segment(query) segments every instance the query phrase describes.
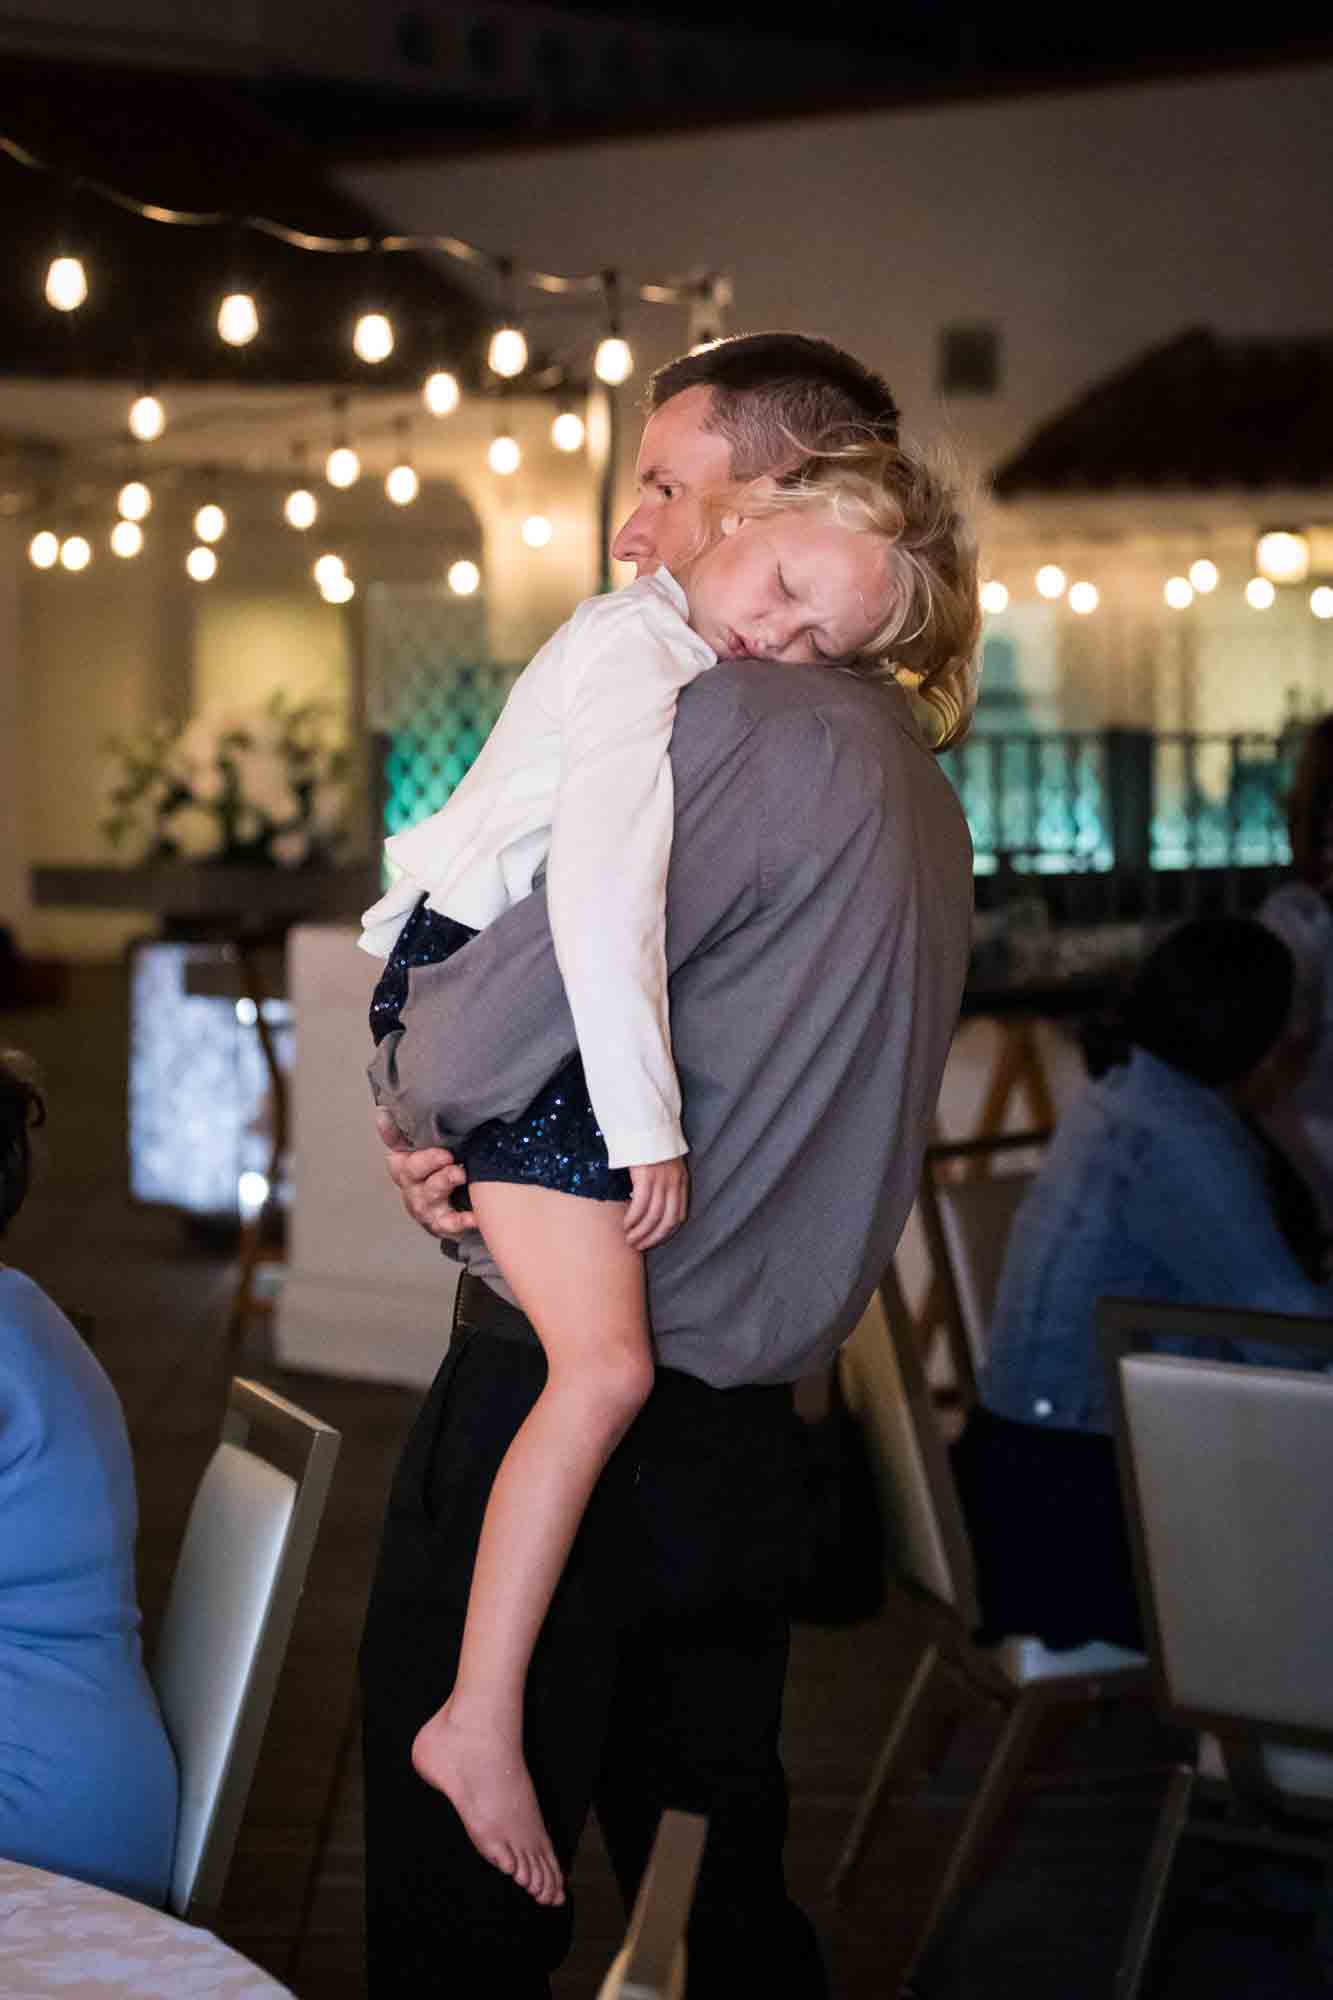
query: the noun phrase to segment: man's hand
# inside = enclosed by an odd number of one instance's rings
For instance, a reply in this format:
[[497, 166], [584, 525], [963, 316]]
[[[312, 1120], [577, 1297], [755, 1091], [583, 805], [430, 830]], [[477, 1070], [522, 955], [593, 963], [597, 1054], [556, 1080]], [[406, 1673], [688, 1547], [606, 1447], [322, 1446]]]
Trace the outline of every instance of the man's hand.
[[470, 1210], [459, 1211], [450, 1206], [450, 1197], [467, 1179], [449, 1151], [443, 1148], [413, 1149], [388, 1112], [377, 1108], [375, 1115], [378, 1132], [387, 1150], [386, 1166], [390, 1177], [399, 1192], [409, 1216], [431, 1235], [441, 1239], [455, 1239], [478, 1227], [475, 1216]]
[[631, 1248], [644, 1251], [667, 1240], [687, 1218], [689, 1198], [689, 1178], [685, 1160], [678, 1158], [668, 1161], [629, 1168], [634, 1193], [625, 1216], [626, 1240]]

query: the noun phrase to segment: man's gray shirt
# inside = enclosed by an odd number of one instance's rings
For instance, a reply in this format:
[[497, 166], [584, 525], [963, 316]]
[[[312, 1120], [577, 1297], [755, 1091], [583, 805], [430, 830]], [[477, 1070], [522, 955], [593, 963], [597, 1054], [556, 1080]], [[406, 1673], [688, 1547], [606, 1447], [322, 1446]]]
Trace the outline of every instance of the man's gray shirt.
[[[682, 1089], [691, 1181], [689, 1221], [646, 1259], [656, 1359], [717, 1386], [794, 1380], [827, 1362], [854, 1325], [894, 1251], [912, 1201], [966, 973], [972, 896], [970, 835], [953, 789], [922, 741], [902, 691], [827, 669], [745, 661], [719, 665], [682, 691], [671, 747], [676, 823], [666, 905], [672, 1044]], [[578, 1047], [539, 890], [505, 913], [449, 961], [412, 970], [402, 1029], [385, 1036], [369, 1069], [375, 1096], [417, 1145], [450, 1145], [490, 1117], [515, 1118]], [[475, 1232], [460, 1243], [466, 1268], [510, 1296]]]

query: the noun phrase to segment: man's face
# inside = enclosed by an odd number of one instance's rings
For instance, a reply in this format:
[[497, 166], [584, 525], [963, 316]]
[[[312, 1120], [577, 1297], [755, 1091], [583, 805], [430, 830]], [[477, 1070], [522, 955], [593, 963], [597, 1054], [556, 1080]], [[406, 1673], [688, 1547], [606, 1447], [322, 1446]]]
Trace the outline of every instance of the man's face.
[[730, 479], [730, 445], [721, 435], [703, 428], [713, 394], [707, 386], [694, 386], [677, 394], [656, 410], [646, 423], [637, 462], [638, 505], [616, 534], [611, 551], [616, 560], [634, 563], [637, 575], [650, 574], [661, 564], [674, 571], [697, 553], [707, 536], [702, 497], [726, 486]]

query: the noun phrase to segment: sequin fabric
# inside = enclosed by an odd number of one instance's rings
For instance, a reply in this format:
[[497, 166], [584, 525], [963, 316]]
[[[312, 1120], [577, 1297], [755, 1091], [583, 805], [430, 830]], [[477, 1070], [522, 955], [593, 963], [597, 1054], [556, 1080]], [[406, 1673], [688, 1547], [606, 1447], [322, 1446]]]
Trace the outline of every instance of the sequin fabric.
[[[490, 1120], [468, 1136], [457, 1154], [471, 1181], [498, 1181], [537, 1185], [594, 1199], [628, 1201], [633, 1189], [628, 1171], [609, 1166], [605, 1143], [589, 1099], [582, 1061], [576, 1056], [555, 1075], [516, 1121]], [[429, 908], [423, 895], [403, 925], [370, 1003], [370, 1026], [376, 1045], [392, 1030], [400, 1028], [412, 968], [444, 961], [476, 936], [475, 931]]]

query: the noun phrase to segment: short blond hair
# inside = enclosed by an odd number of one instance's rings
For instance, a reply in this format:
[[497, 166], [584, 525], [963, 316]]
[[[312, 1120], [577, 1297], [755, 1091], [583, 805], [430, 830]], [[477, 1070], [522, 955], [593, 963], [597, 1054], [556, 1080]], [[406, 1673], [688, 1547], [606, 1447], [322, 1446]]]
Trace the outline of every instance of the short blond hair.
[[792, 472], [733, 491], [725, 504], [744, 515], [761, 516], [791, 509], [829, 511], [842, 526], [885, 542], [889, 553], [892, 606], [888, 619], [846, 670], [871, 680], [893, 679], [907, 690], [935, 751], [960, 743], [970, 727], [978, 695], [981, 622], [977, 546], [957, 473], [938, 455], [927, 455], [907, 445], [870, 437], [806, 455]]

